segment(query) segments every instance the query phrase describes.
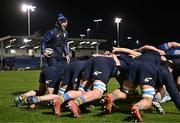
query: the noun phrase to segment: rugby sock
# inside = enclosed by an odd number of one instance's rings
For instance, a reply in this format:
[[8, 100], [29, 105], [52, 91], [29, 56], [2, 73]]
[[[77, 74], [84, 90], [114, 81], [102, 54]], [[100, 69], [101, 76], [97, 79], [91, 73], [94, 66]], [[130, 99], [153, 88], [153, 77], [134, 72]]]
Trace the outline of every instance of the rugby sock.
[[61, 88], [63, 87], [59, 88], [59, 94], [62, 95], [65, 93], [65, 88]]
[[84, 96], [81, 96], [77, 98], [73, 101], [78, 105], [78, 106], [83, 104], [87, 101], [86, 100]]
[[26, 100], [28, 98], [24, 95], [26, 94], [22, 94], [20, 95], [22, 99], [22, 100]]
[[32, 101], [33, 103], [37, 103], [41, 101], [39, 96], [32, 96]]
[[59, 97], [59, 101], [61, 104], [66, 101], [70, 99], [70, 97], [68, 93], [65, 93], [65, 94]]
[[161, 95], [160, 94], [156, 94], [153, 99], [153, 101], [160, 102], [161, 99]]

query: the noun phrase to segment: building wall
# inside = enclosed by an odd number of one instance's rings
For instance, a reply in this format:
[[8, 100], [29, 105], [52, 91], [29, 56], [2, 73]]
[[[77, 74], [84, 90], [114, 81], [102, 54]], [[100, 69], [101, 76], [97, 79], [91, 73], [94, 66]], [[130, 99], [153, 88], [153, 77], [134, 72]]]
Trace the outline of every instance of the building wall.
[[[26, 49], [12, 49], [14, 50], [17, 52], [15, 53], [11, 53], [10, 51], [11, 49], [5, 49], [4, 54], [4, 56], [34, 56], [39, 57], [40, 55], [40, 49], [34, 50], [29, 49], [31, 50], [29, 50], [25, 48]], [[88, 56], [89, 56], [96, 53], [96, 49], [78, 49], [76, 50], [75, 51], [75, 57]], [[70, 56], [72, 57], [74, 55], [72, 50], [70, 50]], [[105, 51], [103, 50], [99, 50], [99, 53], [103, 53]]]

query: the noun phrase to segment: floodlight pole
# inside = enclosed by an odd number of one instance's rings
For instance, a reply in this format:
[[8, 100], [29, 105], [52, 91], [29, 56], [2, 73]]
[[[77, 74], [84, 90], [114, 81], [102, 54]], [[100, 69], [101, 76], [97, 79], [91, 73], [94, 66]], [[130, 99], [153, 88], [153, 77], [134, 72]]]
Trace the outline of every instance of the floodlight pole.
[[98, 27], [99, 28], [98, 26], [99, 22], [102, 22], [102, 19], [95, 19], [97, 20], [93, 20], [96, 24], [96, 29], [97, 33], [96, 31], [97, 35], [98, 36], [99, 31]]
[[89, 33], [91, 29], [89, 28], [85, 31], [87, 31], [87, 38], [89, 38]]
[[100, 53], [99, 52], [99, 43], [97, 43], [96, 46], [96, 54]]
[[27, 10], [28, 16], [28, 37], [30, 37], [30, 9]]
[[119, 26], [122, 20], [121, 18], [115, 18], [115, 22], [117, 25], [117, 37], [118, 47], [120, 47], [121, 41], [120, 43], [119, 36]]
[[30, 15], [31, 11], [35, 11], [35, 9], [36, 7], [31, 5], [23, 4], [22, 7], [22, 11], [25, 12], [27, 11], [28, 17], [28, 37], [30, 37]]

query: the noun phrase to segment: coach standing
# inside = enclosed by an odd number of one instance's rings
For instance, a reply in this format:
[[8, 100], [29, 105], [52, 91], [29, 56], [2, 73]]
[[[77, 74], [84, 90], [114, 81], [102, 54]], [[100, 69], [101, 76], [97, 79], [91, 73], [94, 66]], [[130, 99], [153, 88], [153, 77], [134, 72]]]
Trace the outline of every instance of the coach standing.
[[41, 47], [41, 53], [45, 58], [47, 62], [48, 66], [54, 66], [58, 65], [59, 62], [62, 62], [63, 58], [63, 53], [66, 58], [68, 64], [70, 61], [70, 59], [68, 55], [67, 45], [68, 37], [68, 33], [66, 29], [68, 22], [67, 18], [62, 14], [60, 13], [57, 20], [54, 28], [50, 30], [47, 31], [43, 37], [40, 43]]

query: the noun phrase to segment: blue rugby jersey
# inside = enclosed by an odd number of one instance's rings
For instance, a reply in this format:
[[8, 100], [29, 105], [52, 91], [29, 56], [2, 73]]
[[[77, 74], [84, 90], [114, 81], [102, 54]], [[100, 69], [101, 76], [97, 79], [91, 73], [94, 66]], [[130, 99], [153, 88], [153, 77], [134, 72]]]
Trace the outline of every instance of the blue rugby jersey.
[[166, 89], [170, 96], [172, 100], [178, 109], [180, 110], [180, 95], [177, 87], [174, 81], [174, 80], [173, 76], [165, 66], [161, 65], [160, 67], [159, 74], [161, 78], [161, 80], [159, 82], [163, 83], [166, 87]]
[[62, 54], [63, 52], [66, 57], [67, 53], [67, 48], [68, 34], [66, 30], [64, 31], [61, 29], [57, 27], [56, 27], [52, 29], [47, 31], [43, 37], [40, 43], [41, 47], [41, 53], [44, 54], [45, 50], [45, 48], [51, 48], [53, 49], [55, 54], [53, 54], [57, 57], [60, 57], [58, 56], [62, 57]]

